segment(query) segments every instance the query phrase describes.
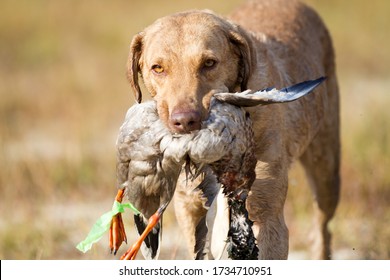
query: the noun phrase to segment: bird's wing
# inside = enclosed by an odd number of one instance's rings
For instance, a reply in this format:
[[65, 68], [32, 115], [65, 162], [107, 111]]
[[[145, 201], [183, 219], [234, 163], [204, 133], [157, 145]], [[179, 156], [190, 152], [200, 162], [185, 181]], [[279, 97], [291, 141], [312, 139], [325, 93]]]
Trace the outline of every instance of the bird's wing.
[[117, 174], [118, 188], [123, 188], [128, 180], [130, 164], [131, 161], [143, 161], [148, 158], [149, 155], [155, 154], [155, 148], [147, 142], [139, 141], [147, 136], [146, 132], [150, 131], [150, 128], [158, 119], [154, 102], [146, 102], [132, 106], [127, 112], [124, 122], [120, 128], [116, 143], [117, 149]]
[[253, 92], [250, 90], [238, 93], [217, 93], [213, 96], [222, 102], [226, 102], [237, 106], [248, 107], [259, 105], [263, 105], [267, 104], [278, 103], [290, 102], [295, 100], [311, 92], [327, 78], [322, 77], [315, 80], [311, 80], [296, 84], [295, 85], [278, 90], [274, 88], [269, 88], [259, 91]]

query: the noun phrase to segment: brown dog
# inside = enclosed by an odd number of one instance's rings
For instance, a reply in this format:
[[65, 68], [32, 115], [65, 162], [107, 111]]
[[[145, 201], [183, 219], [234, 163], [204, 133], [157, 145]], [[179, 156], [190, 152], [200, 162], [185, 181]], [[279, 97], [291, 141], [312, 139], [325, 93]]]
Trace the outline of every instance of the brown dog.
[[[293, 0], [265, 0], [247, 2], [230, 16], [229, 20], [216, 15], [209, 11], [189, 11], [161, 18], [133, 38], [130, 51], [128, 77], [134, 89], [137, 101], [141, 102], [141, 92], [138, 82], [139, 72], [147, 89], [157, 102], [159, 116], [174, 133], [185, 133], [199, 129], [202, 121], [207, 117], [210, 98], [215, 92], [234, 92], [249, 89], [256, 90], [272, 86], [279, 88], [326, 75], [327, 80], [312, 94], [294, 102], [248, 108], [254, 124], [257, 162], [256, 172], [257, 177], [247, 201], [247, 206], [250, 218], [254, 223], [253, 229], [258, 242], [260, 259], [286, 259], [288, 255], [288, 230], [285, 223], [283, 210], [288, 187], [288, 169], [293, 160], [299, 159], [305, 168], [315, 198], [316, 234], [313, 250], [316, 258], [330, 258], [330, 235], [327, 224], [333, 216], [338, 203], [340, 179], [339, 174], [340, 155], [338, 90], [331, 39], [319, 16], [310, 7]], [[206, 213], [199, 195], [187, 186], [178, 184], [175, 203], [178, 220], [194, 252], [196, 226]]]

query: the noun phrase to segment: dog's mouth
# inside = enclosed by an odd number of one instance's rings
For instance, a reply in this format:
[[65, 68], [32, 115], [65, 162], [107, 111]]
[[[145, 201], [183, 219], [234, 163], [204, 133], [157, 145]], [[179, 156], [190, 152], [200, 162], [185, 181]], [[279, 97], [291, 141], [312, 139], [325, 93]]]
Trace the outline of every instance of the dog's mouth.
[[169, 123], [169, 127], [172, 132], [180, 134], [184, 134], [191, 133], [191, 132], [199, 130], [201, 127], [201, 115], [198, 111], [194, 110], [177, 110], [173, 112], [172, 112], [170, 116]]
[[209, 116], [209, 113], [212, 97], [215, 93], [226, 92], [223, 90], [210, 90], [205, 93], [202, 98], [195, 102], [190, 99], [177, 104], [171, 110], [171, 106], [164, 100], [155, 100], [161, 105], [158, 108], [158, 112], [160, 119], [162, 119], [172, 134], [189, 134], [198, 131], [202, 128], [203, 122], [207, 120]]

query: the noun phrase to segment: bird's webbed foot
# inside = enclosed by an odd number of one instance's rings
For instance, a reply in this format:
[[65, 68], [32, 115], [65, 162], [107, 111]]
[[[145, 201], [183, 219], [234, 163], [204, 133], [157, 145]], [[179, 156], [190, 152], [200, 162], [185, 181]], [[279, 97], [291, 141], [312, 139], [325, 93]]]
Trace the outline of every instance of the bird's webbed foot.
[[136, 256], [140, 249], [143, 241], [144, 241], [147, 236], [159, 222], [165, 210], [168, 205], [168, 203], [164, 203], [166, 204], [161, 205], [155, 213], [149, 218], [147, 227], [145, 229], [139, 238], [134, 244], [126, 253], [122, 255], [121, 260], [135, 260]]
[[111, 225], [109, 231], [109, 242], [110, 252], [115, 254], [116, 256], [116, 254], [119, 248], [123, 242], [127, 243], [127, 239], [125, 231], [121, 213], [117, 213], [112, 219]]
[[[114, 253], [115, 256], [119, 248], [123, 242], [127, 243], [127, 239], [121, 213], [117, 213], [112, 219], [109, 231], [109, 243], [110, 253]], [[120, 204], [121, 203], [124, 195], [124, 189], [120, 189], [122, 190], [119, 190], [116, 197], [116, 202], [117, 200]]]

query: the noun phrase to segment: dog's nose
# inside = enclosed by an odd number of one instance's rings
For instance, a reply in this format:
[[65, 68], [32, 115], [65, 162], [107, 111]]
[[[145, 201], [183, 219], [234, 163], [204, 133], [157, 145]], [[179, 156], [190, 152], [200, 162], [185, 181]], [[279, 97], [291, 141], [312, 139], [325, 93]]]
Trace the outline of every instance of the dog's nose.
[[173, 131], [177, 133], [188, 133], [192, 131], [199, 130], [201, 127], [201, 117], [199, 112], [195, 111], [191, 110], [193, 111], [176, 111], [172, 112], [170, 119], [170, 125]]

